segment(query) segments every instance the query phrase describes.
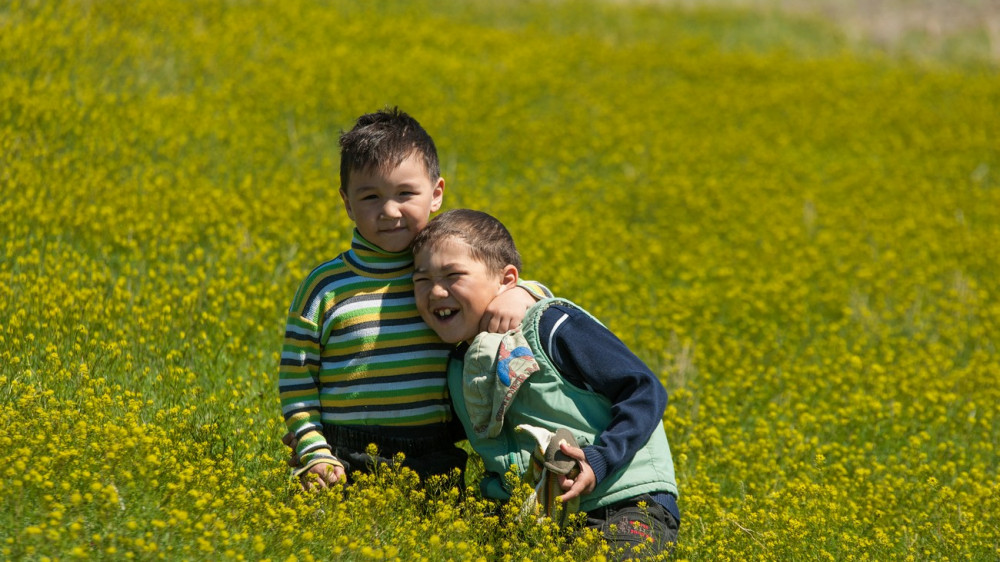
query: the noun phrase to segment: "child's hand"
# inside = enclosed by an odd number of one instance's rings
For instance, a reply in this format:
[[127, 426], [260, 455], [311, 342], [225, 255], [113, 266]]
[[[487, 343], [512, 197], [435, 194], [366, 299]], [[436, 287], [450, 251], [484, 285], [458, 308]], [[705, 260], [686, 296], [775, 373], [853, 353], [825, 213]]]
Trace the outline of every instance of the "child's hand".
[[322, 488], [327, 488], [342, 480], [347, 484], [347, 474], [342, 466], [338, 464], [332, 464], [323, 462], [312, 466], [306, 471], [299, 475], [299, 482], [304, 490], [311, 490], [315, 487]]
[[[311, 490], [315, 487], [326, 488], [335, 484], [342, 479], [347, 483], [347, 474], [340, 463], [321, 462], [311, 466], [299, 475], [299, 482], [304, 490]], [[291, 468], [302, 468], [302, 462], [295, 450], [300, 442], [291, 431], [281, 436], [281, 442], [291, 447], [292, 451], [291, 457], [286, 461]]]
[[[321, 462], [310, 467], [299, 475], [301, 487], [306, 490], [311, 490], [315, 486], [326, 488], [342, 479], [346, 482], [346, 474], [343, 465], [326, 462]], [[293, 433], [289, 432], [282, 437], [282, 442], [291, 448], [290, 458], [286, 462], [291, 468], [302, 468], [301, 461], [296, 452], [298, 442]]]
[[521, 287], [514, 287], [513, 289], [505, 291], [496, 296], [489, 304], [484, 313], [479, 326], [479, 330], [494, 333], [503, 333], [517, 328], [523, 319], [527, 310], [536, 302], [535, 298], [525, 289]]
[[322, 462], [312, 466], [307, 470], [299, 475], [301, 487], [308, 491], [317, 488], [326, 489], [342, 479], [346, 484], [347, 476], [342, 465]]
[[586, 461], [586, 456], [581, 448], [574, 447], [566, 443], [561, 443], [560, 450], [566, 455], [576, 460], [579, 466], [579, 471], [575, 478], [570, 478], [561, 474], [558, 478], [559, 484], [565, 493], [559, 497], [564, 503], [576, 497], [592, 492], [596, 485], [596, 476], [593, 470]]

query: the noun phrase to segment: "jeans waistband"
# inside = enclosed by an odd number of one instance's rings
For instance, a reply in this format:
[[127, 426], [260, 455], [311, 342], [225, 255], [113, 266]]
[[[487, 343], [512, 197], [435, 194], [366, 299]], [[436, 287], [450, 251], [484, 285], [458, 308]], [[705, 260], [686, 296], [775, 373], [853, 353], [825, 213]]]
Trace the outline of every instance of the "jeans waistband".
[[623, 508], [637, 506], [640, 502], [644, 502], [649, 506], [654, 504], [661, 507], [675, 519], [679, 524], [680, 520], [680, 512], [674, 495], [666, 492], [661, 492], [650, 494], [644, 494], [589, 511], [588, 516], [600, 519], [607, 519], [610, 514]]

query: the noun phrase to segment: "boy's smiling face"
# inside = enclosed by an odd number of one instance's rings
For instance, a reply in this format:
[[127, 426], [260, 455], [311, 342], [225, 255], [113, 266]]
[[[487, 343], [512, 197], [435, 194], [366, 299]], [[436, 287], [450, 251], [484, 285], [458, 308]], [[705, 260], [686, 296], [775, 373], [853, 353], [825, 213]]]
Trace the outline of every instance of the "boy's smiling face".
[[352, 170], [346, 190], [342, 189], [340, 193], [349, 216], [365, 239], [388, 252], [400, 252], [406, 250], [416, 235], [427, 223], [431, 213], [439, 209], [443, 199], [444, 179], [431, 180], [421, 157], [417, 152], [413, 152], [398, 166], [387, 173], [379, 170]]
[[[449, 237], [420, 249], [414, 257], [415, 265], [413, 278], [417, 308], [425, 322], [447, 343], [456, 343], [473, 339], [480, 332], [479, 324], [489, 303], [500, 293], [517, 284], [516, 267], [510, 265], [502, 271], [490, 271], [486, 265], [472, 255], [470, 246], [464, 241], [454, 237]], [[511, 278], [510, 269], [514, 272]]]

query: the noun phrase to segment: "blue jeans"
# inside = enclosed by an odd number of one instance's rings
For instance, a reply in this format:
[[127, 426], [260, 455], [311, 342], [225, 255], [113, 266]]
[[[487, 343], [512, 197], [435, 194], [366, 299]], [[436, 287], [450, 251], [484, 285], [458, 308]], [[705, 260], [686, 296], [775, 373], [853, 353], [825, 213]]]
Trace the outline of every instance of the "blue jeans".
[[[677, 517], [656, 501], [648, 493], [588, 512], [587, 527], [598, 529], [612, 550], [612, 557], [619, 556], [623, 558], [640, 557], [650, 557], [672, 549], [677, 540], [680, 521]], [[641, 543], [646, 545], [638, 555], [630, 550]], [[643, 501], [646, 505], [641, 508], [637, 505]]]

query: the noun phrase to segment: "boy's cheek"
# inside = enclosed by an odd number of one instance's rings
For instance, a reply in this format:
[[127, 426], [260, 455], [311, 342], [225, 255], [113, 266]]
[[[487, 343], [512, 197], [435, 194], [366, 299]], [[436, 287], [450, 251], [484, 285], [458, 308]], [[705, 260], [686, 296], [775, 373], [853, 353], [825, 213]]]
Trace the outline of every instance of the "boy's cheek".
[[421, 305], [419, 295], [418, 298], [418, 303], [416, 307], [419, 314], [425, 321], [429, 318], [428, 310], [426, 305]]

